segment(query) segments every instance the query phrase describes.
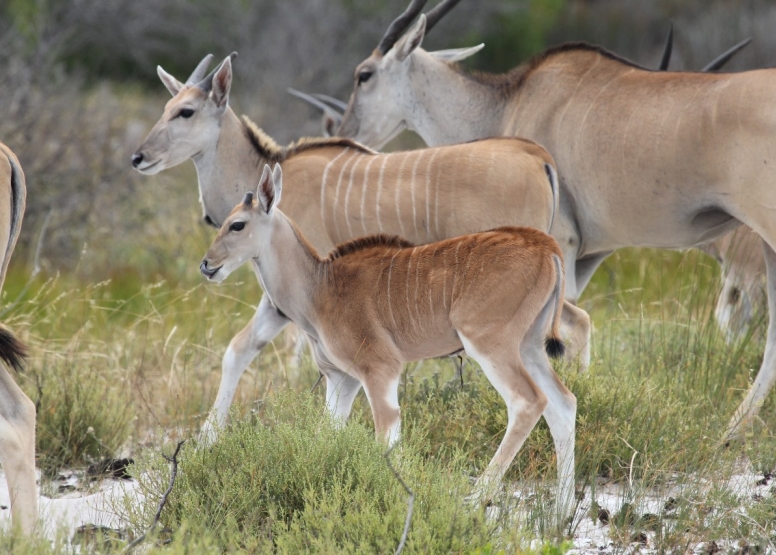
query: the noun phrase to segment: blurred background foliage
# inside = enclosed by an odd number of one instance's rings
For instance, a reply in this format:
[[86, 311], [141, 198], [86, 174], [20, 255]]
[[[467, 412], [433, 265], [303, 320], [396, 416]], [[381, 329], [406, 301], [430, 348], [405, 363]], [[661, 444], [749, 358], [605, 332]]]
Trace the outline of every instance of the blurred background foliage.
[[[29, 205], [15, 264], [30, 263], [47, 217], [49, 222], [41, 244], [40, 263], [45, 270], [77, 270], [96, 279], [114, 276], [129, 267], [141, 279], [172, 277], [182, 270], [197, 279], [195, 264], [168, 263], [172, 255], [195, 261], [200, 253], [178, 249], [182, 236], [198, 236], [197, 250], [211, 235], [197, 228], [198, 214], [195, 174], [190, 163], [152, 178], [132, 172], [128, 159], [161, 112], [168, 95], [155, 76], [157, 63], [183, 80], [206, 53], [213, 52], [219, 60], [235, 49], [239, 52], [231, 101], [236, 112], [248, 114], [280, 142], [320, 133], [320, 115], [286, 95], [286, 87], [323, 92], [345, 99], [350, 93], [353, 69], [376, 45], [390, 21], [405, 7], [407, 0], [308, 0], [302, 1], [236, 0], [100, 0], [0, 0], [0, 138], [18, 153], [27, 174]], [[776, 50], [776, 4], [758, 0], [511, 0], [466, 2], [459, 4], [423, 42], [429, 50], [485, 43], [485, 49], [467, 62], [470, 68], [504, 72], [551, 45], [579, 39], [603, 46], [650, 68], [658, 64], [670, 21], [677, 27], [672, 69], [696, 69], [739, 40], [752, 35], [754, 43], [732, 61], [729, 70], [771, 66]], [[406, 136], [391, 145], [395, 148], [419, 143]]]

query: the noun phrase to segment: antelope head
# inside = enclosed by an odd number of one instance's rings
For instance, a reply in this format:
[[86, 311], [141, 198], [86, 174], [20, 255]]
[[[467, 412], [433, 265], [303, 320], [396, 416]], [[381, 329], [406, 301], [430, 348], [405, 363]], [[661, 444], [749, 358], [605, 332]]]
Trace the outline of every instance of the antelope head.
[[244, 263], [259, 256], [263, 244], [267, 242], [271, 234], [271, 222], [280, 199], [282, 187], [282, 172], [279, 163], [272, 172], [269, 165], [265, 165], [256, 193], [250, 192], [246, 193], [243, 202], [235, 207], [223, 224], [200, 266], [201, 273], [210, 281], [221, 282]]
[[421, 14], [417, 21], [410, 27], [412, 21], [423, 8], [426, 0], [413, 0], [405, 12], [392, 22], [375, 51], [356, 68], [354, 76], [354, 89], [337, 132], [341, 136], [349, 137], [378, 149], [404, 129], [416, 103], [412, 86], [410, 70], [413, 64], [413, 56], [426, 55], [447, 63], [461, 60], [479, 51], [483, 46], [434, 52], [426, 52], [419, 48], [425, 35], [459, 0], [444, 0], [427, 14]]
[[236, 53], [232, 53], [209, 75], [202, 77], [214, 56], [209, 55], [204, 58], [186, 82], [182, 83], [158, 66], [157, 72], [162, 82], [174, 97], [166, 104], [163, 114], [132, 157], [132, 166], [143, 174], [152, 175], [197, 156], [209, 148], [214, 148], [219, 136], [219, 121], [228, 105], [228, 98], [232, 80], [231, 60], [236, 57]]

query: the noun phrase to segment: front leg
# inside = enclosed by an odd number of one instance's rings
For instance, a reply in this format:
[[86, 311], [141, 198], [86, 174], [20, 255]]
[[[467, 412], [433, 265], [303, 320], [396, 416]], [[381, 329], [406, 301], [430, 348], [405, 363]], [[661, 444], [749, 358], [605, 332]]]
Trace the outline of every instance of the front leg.
[[260, 352], [262, 348], [275, 338], [290, 321], [273, 306], [268, 295], [264, 294], [253, 317], [246, 327], [233, 338], [223, 358], [222, 365], [222, 375], [216, 401], [200, 433], [200, 441], [206, 445], [212, 444], [215, 440], [219, 430], [225, 426], [229, 410], [240, 379], [245, 370], [251, 362]]

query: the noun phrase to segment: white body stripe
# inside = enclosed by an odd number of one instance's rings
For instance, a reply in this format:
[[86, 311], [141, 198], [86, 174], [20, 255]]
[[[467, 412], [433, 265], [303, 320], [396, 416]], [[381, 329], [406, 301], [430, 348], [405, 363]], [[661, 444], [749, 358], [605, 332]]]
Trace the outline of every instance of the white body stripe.
[[[440, 149], [433, 149], [433, 152], [426, 167], [425, 176], [425, 195], [426, 217], [426, 223], [425, 227], [427, 234], [427, 239], [432, 240], [433, 238], [431, 233], [430, 210], [430, 185], [431, 179], [430, 172], [436, 157], [440, 150]], [[437, 232], [438, 234], [438, 224], [437, 226]], [[437, 234], [437, 240], [439, 239]]]
[[339, 202], [339, 196], [342, 178], [351, 162], [358, 159], [359, 153], [356, 151], [349, 159], [344, 162], [341, 168], [337, 182], [332, 208], [333, 224], [339, 236], [339, 220], [337, 217], [337, 209]]
[[365, 221], [365, 206], [367, 187], [367, 183], [369, 179], [370, 175], [369, 174], [371, 165], [379, 156], [372, 156], [369, 161], [364, 171], [364, 175], [362, 185], [360, 208], [359, 213], [362, 225], [364, 235], [369, 234]]
[[325, 227], [325, 203], [326, 183], [328, 174], [331, 167], [344, 155], [350, 150], [350, 147], [346, 148], [326, 165], [323, 172], [321, 186], [321, 194], [320, 203], [321, 217], [322, 223]]
[[380, 232], [383, 233], [383, 228], [380, 216], [380, 200], [382, 192], [382, 187], [384, 171], [387, 162], [391, 155], [390, 153], [386, 155], [382, 156], [382, 163], [379, 172], [375, 205], [376, 218]]
[[344, 200], [344, 205], [343, 209], [348, 229], [348, 237], [351, 238], [354, 236], [351, 222], [352, 217], [349, 211], [349, 199], [355, 175], [357, 170], [356, 169], [361, 161], [363, 161], [364, 157], [360, 157], [353, 165], [350, 171], [349, 181]]
[[413, 226], [415, 233], [415, 237], [418, 237], [417, 218], [416, 208], [415, 189], [415, 183], [417, 168], [420, 161], [422, 157], [426, 150], [417, 150], [418, 155], [413, 165], [411, 175], [410, 188], [412, 201], [413, 219]]

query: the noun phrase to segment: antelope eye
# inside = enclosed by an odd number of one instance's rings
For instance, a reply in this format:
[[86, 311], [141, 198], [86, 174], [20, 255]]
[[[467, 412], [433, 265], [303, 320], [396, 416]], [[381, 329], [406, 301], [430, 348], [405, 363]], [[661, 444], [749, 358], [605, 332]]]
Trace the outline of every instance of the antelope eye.
[[360, 72], [359, 73], [357, 77], [358, 84], [360, 85], [368, 81], [371, 77], [373, 73], [371, 71], [365, 70]]
[[186, 119], [190, 118], [194, 113], [194, 110], [190, 109], [182, 109], [178, 114], [178, 116], [183, 118]]
[[236, 221], [231, 224], [229, 228], [229, 231], [239, 231], [243, 230], [245, 226], [245, 222], [241, 221]]

